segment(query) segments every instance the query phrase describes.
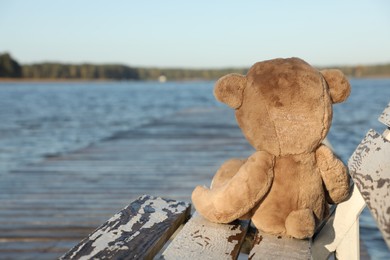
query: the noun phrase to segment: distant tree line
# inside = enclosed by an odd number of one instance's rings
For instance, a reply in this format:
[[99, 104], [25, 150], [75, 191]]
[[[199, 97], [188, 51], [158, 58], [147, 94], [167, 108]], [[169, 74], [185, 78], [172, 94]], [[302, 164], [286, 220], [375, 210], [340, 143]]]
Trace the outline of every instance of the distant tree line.
[[22, 78], [45, 79], [107, 79], [130, 80], [139, 80], [137, 69], [122, 65], [99, 65], [85, 64], [77, 65], [54, 63], [40, 63], [42, 64], [22, 65]]
[[380, 65], [366, 65], [350, 66], [332, 67], [338, 69], [339, 69], [345, 73], [346, 75], [358, 78], [365, 77], [390, 77], [390, 64], [384, 64]]
[[144, 80], [154, 80], [158, 79], [161, 75], [165, 76], [169, 80], [198, 80], [196, 79], [205, 80], [213, 80], [223, 76], [229, 73], [233, 73], [246, 74], [248, 70], [247, 68], [236, 68], [214, 69], [181, 69], [177, 68], [177, 69], [171, 68], [173, 69], [165, 68], [137, 68], [139, 79]]
[[[42, 63], [25, 65], [21, 65], [11, 57], [8, 53], [0, 54], [0, 78], [14, 78], [37, 79], [70, 79], [93, 80], [157, 80], [160, 76], [164, 76], [169, 80], [192, 80], [196, 79], [207, 80], [213, 80], [229, 73], [247, 74], [248, 68], [203, 69], [145, 68], [139, 68], [116, 64], [96, 65], [98, 64], [73, 64], [51, 63]], [[347, 75], [354, 77], [367, 77], [390, 76], [390, 63], [384, 65], [362, 66], [353, 66], [337, 67]]]
[[20, 65], [14, 60], [13, 61], [12, 57], [7, 53], [3, 54], [0, 54], [0, 77], [18, 78], [22, 77], [22, 69]]

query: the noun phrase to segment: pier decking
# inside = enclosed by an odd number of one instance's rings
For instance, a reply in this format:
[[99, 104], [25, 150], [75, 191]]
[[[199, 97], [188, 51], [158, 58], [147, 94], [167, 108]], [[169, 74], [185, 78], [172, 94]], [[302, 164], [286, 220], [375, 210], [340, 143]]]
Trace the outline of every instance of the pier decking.
[[124, 132], [92, 146], [67, 154], [48, 158], [38, 163], [23, 166], [0, 177], [0, 259], [53, 259], [60, 256], [106, 220], [142, 194], [147, 194], [180, 200], [190, 201], [191, 192], [196, 185], [208, 185], [214, 173], [224, 160], [234, 157], [244, 157], [249, 155], [252, 149], [242, 135], [235, 121], [233, 111], [227, 109], [206, 108], [182, 111], [167, 118], [155, 121], [130, 131]]

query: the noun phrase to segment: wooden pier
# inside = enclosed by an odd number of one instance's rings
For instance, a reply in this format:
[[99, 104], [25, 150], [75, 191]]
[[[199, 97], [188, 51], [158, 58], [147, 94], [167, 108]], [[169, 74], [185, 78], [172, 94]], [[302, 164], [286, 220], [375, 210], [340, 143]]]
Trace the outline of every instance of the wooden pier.
[[203, 184], [208, 185], [214, 173], [224, 160], [234, 157], [247, 157], [253, 150], [244, 138], [234, 119], [233, 110], [214, 108], [202, 108], [185, 110], [166, 118], [152, 122], [130, 131], [120, 133], [111, 138], [86, 148], [68, 154], [50, 157], [41, 162], [23, 166], [0, 177], [0, 259], [53, 259], [62, 255], [115, 213], [143, 194], [147, 194], [180, 200], [190, 201], [191, 192], [196, 185]]

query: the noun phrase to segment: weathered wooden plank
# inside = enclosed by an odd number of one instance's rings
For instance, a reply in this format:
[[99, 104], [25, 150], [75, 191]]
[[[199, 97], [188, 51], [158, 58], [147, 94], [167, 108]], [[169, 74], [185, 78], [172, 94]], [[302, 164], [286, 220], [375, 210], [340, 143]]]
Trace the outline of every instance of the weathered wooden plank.
[[[313, 239], [312, 249], [313, 259], [327, 259], [332, 253], [336, 251], [340, 244], [347, 235], [358, 219], [361, 212], [365, 208], [365, 203], [359, 191], [356, 186], [354, 186], [350, 196], [347, 200], [337, 205], [333, 215], [327, 220], [325, 224], [320, 231]], [[360, 243], [357, 237], [355, 243]]]
[[311, 259], [311, 243], [309, 239], [301, 240], [297, 239], [278, 236], [268, 234], [258, 231], [255, 236], [254, 241], [253, 247], [249, 255], [249, 259], [253, 260], [262, 259], [294, 259], [298, 260]]
[[377, 222], [379, 229], [380, 229], [387, 244], [390, 249], [390, 142], [374, 130], [370, 130], [354, 152], [349, 161], [350, 173], [356, 185], [359, 189], [371, 212]]
[[160, 259], [236, 259], [240, 253], [240, 249], [244, 240], [246, 234], [249, 227], [249, 221], [236, 221], [230, 224], [221, 224], [211, 223], [198, 214], [196, 212], [189, 221], [177, 235], [176, 237], [163, 253]]
[[124, 259], [150, 259], [158, 252], [173, 233], [188, 217], [190, 213], [190, 206], [188, 203], [154, 197], [145, 195], [139, 198], [109, 220], [62, 257], [60, 259], [89, 259], [93, 258]]
[[389, 103], [381, 115], [380, 114], [379, 121], [381, 122], [389, 127], [390, 127], [390, 103]]

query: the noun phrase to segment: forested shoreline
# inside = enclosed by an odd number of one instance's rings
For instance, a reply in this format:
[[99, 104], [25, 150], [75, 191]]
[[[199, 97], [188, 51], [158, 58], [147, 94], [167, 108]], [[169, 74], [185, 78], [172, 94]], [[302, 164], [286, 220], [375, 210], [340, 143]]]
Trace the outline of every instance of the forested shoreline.
[[[158, 80], [162, 76], [169, 80], [213, 80], [232, 72], [246, 75], [248, 68], [201, 69], [163, 68], [151, 68], [135, 67], [119, 64], [76, 64], [54, 63], [20, 64], [7, 53], [0, 54], [0, 78], [28, 80], [122, 80]], [[381, 65], [367, 65], [332, 67], [342, 70], [347, 76], [356, 77], [390, 77], [390, 63]]]

